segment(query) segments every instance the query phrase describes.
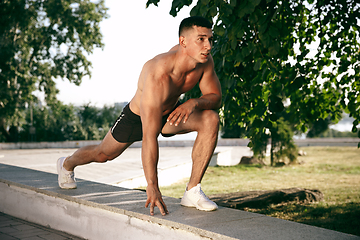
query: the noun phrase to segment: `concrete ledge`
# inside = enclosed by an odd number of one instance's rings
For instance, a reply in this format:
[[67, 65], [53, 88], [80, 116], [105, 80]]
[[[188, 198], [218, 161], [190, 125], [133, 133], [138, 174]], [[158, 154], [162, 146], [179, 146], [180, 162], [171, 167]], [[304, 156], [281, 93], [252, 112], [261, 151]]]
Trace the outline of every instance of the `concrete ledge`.
[[295, 144], [300, 147], [315, 146], [350, 146], [357, 147], [359, 142], [360, 142], [360, 138], [313, 138], [311, 139], [297, 139], [295, 140]]
[[[159, 185], [160, 187], [164, 186], [168, 186], [177, 182], [180, 180], [191, 177], [190, 176], [192, 167], [192, 162], [191, 161], [184, 163], [180, 163], [175, 166], [173, 166], [163, 169], [158, 168], [158, 177]], [[120, 187], [134, 189], [134, 188], [138, 188], [143, 186], [147, 186], [146, 178], [145, 177], [143, 173], [143, 169], [141, 175], [127, 179], [123, 181], [113, 184], [112, 185]]]
[[[79, 181], [78, 189], [72, 190], [63, 190], [53, 185], [53, 180], [56, 180], [56, 175], [0, 164], [1, 171], [5, 168], [10, 172], [19, 171], [20, 182], [29, 182], [26, 184], [0, 179], [0, 211], [13, 216], [20, 218], [88, 239], [184, 239], [234, 239], [222, 235], [173, 221], [161, 216], [154, 217], [147, 214], [149, 210], [144, 208], [146, 197], [144, 192], [115, 187], [88, 181]], [[175, 199], [165, 198], [170, 207]], [[50, 184], [45, 187], [44, 183], [51, 179]], [[3, 179], [2, 171], [0, 172]]]
[[60, 189], [57, 185], [57, 175], [3, 164], [0, 164], [0, 211], [21, 218], [78, 236], [89, 239], [226, 239], [240, 239], [245, 240], [274, 239], [278, 240], [287, 239], [315, 239], [319, 240], [344, 239], [360, 239], [359, 237], [297, 223], [277, 219], [258, 214], [221, 207], [215, 212], [203, 212], [190, 208], [181, 207], [179, 199], [163, 197], [170, 212], [168, 216], [161, 216], [156, 208], [155, 216], [149, 216], [149, 209], [144, 208], [146, 200], [146, 193], [84, 180], [78, 180], [78, 189], [70, 190]]
[[253, 153], [250, 148], [243, 146], [220, 146], [216, 147], [215, 151], [210, 161], [209, 166], [233, 166], [239, 164], [243, 156], [253, 156]]
[[206, 239], [196, 234], [182, 229], [181, 226], [171, 226], [166, 220], [162, 220], [133, 212], [80, 199], [60, 194], [53, 194], [47, 191], [43, 191], [23, 185], [1, 180], [0, 185], [0, 191], [6, 195], [5, 199], [1, 199], [1, 211], [14, 216], [75, 235], [87, 239], [189, 239]]

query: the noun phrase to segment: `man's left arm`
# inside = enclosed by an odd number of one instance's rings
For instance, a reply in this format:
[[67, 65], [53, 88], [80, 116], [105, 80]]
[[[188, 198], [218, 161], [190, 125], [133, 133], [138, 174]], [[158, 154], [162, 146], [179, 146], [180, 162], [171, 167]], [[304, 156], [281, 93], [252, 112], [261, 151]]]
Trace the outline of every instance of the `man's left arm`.
[[218, 109], [221, 105], [221, 97], [222, 99], [221, 86], [219, 80], [215, 72], [214, 67], [214, 63], [212, 58], [210, 55], [209, 61], [206, 66], [204, 70], [204, 74], [199, 82], [199, 87], [203, 95], [199, 98], [190, 99], [183, 104], [182, 104], [174, 111], [169, 115], [168, 120], [170, 123], [170, 125], [175, 124], [176, 127], [182, 120], [185, 123], [189, 117], [196, 109], [201, 110], [209, 110], [214, 109], [212, 110]]
[[210, 55], [210, 58], [205, 70], [202, 78], [199, 83], [199, 87], [202, 93], [201, 97], [197, 99], [192, 99], [197, 102], [196, 108], [199, 109], [203, 110], [210, 109], [218, 109], [221, 105], [221, 100], [222, 96], [220, 83], [214, 69], [214, 63], [212, 58]]

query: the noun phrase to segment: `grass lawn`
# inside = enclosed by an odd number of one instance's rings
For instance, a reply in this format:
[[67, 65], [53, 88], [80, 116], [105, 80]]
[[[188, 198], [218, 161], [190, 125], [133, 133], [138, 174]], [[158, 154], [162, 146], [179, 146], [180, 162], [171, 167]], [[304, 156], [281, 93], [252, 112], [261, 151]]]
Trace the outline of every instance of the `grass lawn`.
[[[259, 190], [271, 190], [295, 187], [320, 190], [324, 195], [324, 200], [320, 202], [307, 204], [290, 203], [285, 205], [274, 205], [261, 209], [252, 209], [246, 208], [244, 210], [263, 214], [274, 217], [321, 227], [360, 236], [360, 149], [353, 147], [308, 147], [300, 149], [305, 151], [308, 155], [299, 157], [298, 161], [302, 163], [298, 165], [290, 165], [282, 167], [274, 167], [266, 166], [244, 166], [240, 165], [231, 167], [209, 167], [202, 182], [202, 189], [208, 195], [212, 194]], [[178, 198], [182, 197], [187, 179], [167, 187], [162, 187], [161, 191], [163, 195]]]

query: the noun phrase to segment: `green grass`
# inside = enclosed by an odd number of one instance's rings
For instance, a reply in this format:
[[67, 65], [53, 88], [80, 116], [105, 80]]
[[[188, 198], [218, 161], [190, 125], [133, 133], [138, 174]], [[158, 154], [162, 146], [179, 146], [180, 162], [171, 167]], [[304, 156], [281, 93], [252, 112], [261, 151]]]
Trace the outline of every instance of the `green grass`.
[[[301, 149], [308, 153], [306, 156], [299, 157], [298, 160], [303, 164], [295, 165], [288, 165], [284, 167], [256, 166], [245, 166], [241, 165], [230, 167], [209, 167], [202, 182], [202, 188], [207, 195], [222, 193], [226, 193], [259, 190], [271, 190], [295, 187], [320, 190], [324, 195], [324, 200], [320, 202], [304, 204], [292, 203], [281, 205], [274, 205], [261, 209], [254, 209], [246, 208], [244, 210], [263, 214], [274, 217], [321, 227], [352, 234], [360, 236], [360, 149], [353, 147], [308, 147]], [[167, 187], [161, 187], [162, 195], [181, 198], [183, 193], [185, 184], [189, 180], [185, 180]]]

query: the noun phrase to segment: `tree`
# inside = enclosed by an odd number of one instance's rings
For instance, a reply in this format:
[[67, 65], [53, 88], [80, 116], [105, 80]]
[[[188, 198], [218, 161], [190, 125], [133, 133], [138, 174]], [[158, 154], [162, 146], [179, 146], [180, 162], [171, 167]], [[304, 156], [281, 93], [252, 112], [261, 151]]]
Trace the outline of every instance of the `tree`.
[[43, 106], [40, 104], [34, 104], [23, 112], [25, 116], [18, 129], [10, 131], [14, 138], [20, 141], [58, 141], [81, 140], [99, 140], [105, 137], [106, 134], [122, 110], [123, 105], [109, 106], [105, 106], [102, 108], [97, 108], [89, 103], [78, 107], [71, 105], [65, 105], [59, 102], [50, 106]]
[[98, 140], [103, 139], [112, 125], [113, 125], [114, 121], [119, 115], [123, 107], [122, 105], [116, 106], [106, 106], [106, 105], [102, 108], [98, 108], [94, 106], [91, 106], [91, 103], [87, 103], [77, 108], [76, 116], [78, 116], [80, 124], [85, 132], [85, 140]]
[[[333, 0], [329, 1], [317, 0], [302, 1], [298, 0], [283, 1], [275, 0], [199, 0], [189, 14], [200, 15], [214, 22], [214, 38], [213, 55], [216, 71], [221, 81], [223, 92], [223, 107], [220, 112], [224, 122], [244, 128], [246, 134], [251, 140], [249, 145], [259, 157], [263, 157], [269, 140], [285, 142], [278, 133], [280, 125], [286, 124], [294, 131], [307, 132], [317, 121], [328, 119], [335, 123], [340, 119], [343, 111], [348, 112], [354, 119], [352, 132], [356, 132], [360, 119], [360, 63], [359, 16], [360, 4], [355, 0]], [[170, 12], [174, 17], [183, 6], [192, 4], [192, 0], [173, 0]], [[276, 152], [281, 150], [278, 144], [272, 144], [271, 154], [274, 165], [278, 161]], [[199, 89], [195, 89], [185, 97], [199, 96]], [[151, 4], [157, 5], [160, 0], [148, 0], [147, 7]], [[294, 155], [286, 153], [287, 157], [291, 159]]]
[[[65, 105], [60, 102], [55, 103], [57, 104], [52, 104], [51, 107], [45, 107], [38, 104], [34, 104], [31, 108], [27, 108], [25, 112], [25, 120], [26, 124], [21, 124], [19, 132], [20, 134], [20, 141], [55, 141], [76, 140], [80, 140], [84, 139], [84, 131], [81, 125], [72, 105]], [[33, 128], [33, 132], [30, 130]]]
[[48, 105], [57, 104], [56, 95], [58, 91], [55, 86], [54, 78], [62, 78], [79, 85], [84, 76], [90, 75], [91, 62], [87, 61], [86, 54], [92, 54], [94, 47], [103, 47], [99, 24], [107, 16], [104, 1], [100, 0], [96, 3], [89, 0], [64, 0], [60, 1], [52, 0], [47, 1], [37, 0], [0, 0], [0, 7], [0, 132], [7, 141], [12, 141], [11, 136], [8, 131], [9, 126], [17, 126], [23, 115], [22, 111], [32, 102], [36, 102], [36, 97], [32, 94], [36, 89], [45, 93], [45, 99]]

